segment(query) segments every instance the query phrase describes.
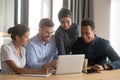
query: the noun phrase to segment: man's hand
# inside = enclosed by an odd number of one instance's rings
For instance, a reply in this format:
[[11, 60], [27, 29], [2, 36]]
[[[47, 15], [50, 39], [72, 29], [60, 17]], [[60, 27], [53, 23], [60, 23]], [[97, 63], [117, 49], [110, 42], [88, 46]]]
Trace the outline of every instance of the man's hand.
[[100, 71], [104, 70], [104, 67], [102, 65], [98, 65], [96, 64], [92, 66], [91, 69], [98, 71]]
[[50, 68], [48, 69], [52, 69], [56, 67], [57, 61], [58, 60], [54, 60], [49, 63], [44, 65], [43, 64], [43, 69]]
[[96, 64], [90, 68], [92, 68], [94, 70], [100, 71], [105, 70], [109, 70], [110, 68], [107, 64], [99, 65]]

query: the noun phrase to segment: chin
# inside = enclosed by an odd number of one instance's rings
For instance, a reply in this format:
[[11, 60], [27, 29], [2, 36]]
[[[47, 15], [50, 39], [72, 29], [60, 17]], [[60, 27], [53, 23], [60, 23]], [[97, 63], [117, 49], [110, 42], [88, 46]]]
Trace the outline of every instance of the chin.
[[25, 47], [26, 46], [28, 45], [26, 43], [25, 45], [21, 45]]
[[51, 39], [48, 39], [44, 41], [48, 42], [51, 41], [49, 40]]
[[90, 42], [88, 41], [83, 41], [88, 44]]
[[63, 29], [68, 30], [70, 28], [65, 28]]

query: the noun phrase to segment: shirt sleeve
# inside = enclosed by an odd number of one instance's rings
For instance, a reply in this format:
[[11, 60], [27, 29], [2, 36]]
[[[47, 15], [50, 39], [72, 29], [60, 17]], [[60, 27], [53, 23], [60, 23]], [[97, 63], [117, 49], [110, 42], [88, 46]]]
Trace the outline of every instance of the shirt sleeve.
[[12, 60], [12, 57], [11, 52], [8, 46], [6, 45], [2, 45], [1, 48], [1, 57], [2, 61], [11, 60]]
[[120, 58], [118, 54], [116, 52], [112, 47], [109, 42], [107, 46], [107, 52], [108, 50], [107, 54], [108, 52], [108, 58], [110, 59], [111, 63], [107, 63], [108, 65], [109, 67], [110, 65], [110, 69], [116, 69], [120, 68]]
[[57, 33], [56, 32], [55, 37], [56, 45], [58, 49], [58, 55], [62, 55], [66, 54], [65, 51], [64, 43], [63, 39], [64, 41], [63, 36], [64, 35]]
[[57, 59], [58, 57], [58, 49], [56, 48], [54, 57], [53, 58], [53, 59]]
[[37, 56], [35, 54], [36, 50], [35, 52], [33, 45], [32, 47], [32, 44], [28, 44], [26, 47], [26, 67], [32, 69], [42, 69], [43, 64], [46, 64], [42, 62], [38, 62], [37, 60]]
[[80, 29], [80, 28], [77, 24], [77, 37], [79, 37]]
[[112, 62], [120, 59], [119, 55], [117, 54], [115, 50], [114, 50], [110, 44], [109, 42], [107, 45], [107, 53], [108, 57]]

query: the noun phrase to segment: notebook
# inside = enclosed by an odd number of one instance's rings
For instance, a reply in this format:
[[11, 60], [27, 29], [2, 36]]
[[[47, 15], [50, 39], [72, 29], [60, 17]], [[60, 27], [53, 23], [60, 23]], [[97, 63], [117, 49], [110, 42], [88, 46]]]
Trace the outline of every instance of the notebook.
[[52, 73], [48, 73], [50, 74], [20, 74], [20, 75], [25, 76], [29, 76], [42, 77], [46, 77], [46, 78], [50, 76]]
[[65, 74], [74, 73], [78, 73], [82, 72], [82, 71], [84, 60], [85, 55], [84, 54], [80, 54], [78, 55], [62, 55], [58, 56], [58, 61], [55, 72], [53, 73], [56, 74]]

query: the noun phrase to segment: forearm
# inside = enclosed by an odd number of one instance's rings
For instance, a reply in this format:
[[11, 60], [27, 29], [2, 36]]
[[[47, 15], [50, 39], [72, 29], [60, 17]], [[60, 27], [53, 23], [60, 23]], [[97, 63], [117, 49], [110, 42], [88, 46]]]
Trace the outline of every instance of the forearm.
[[49, 73], [49, 69], [48, 68], [40, 70], [35, 70], [23, 68], [16, 68], [15, 73], [18, 74], [48, 74]]
[[18, 68], [14, 70], [16, 74], [41, 74], [43, 72], [40, 70], [35, 70], [23, 68]]
[[109, 63], [106, 64], [111, 68], [109, 69], [120, 69], [120, 60], [116, 60], [116, 61]]

